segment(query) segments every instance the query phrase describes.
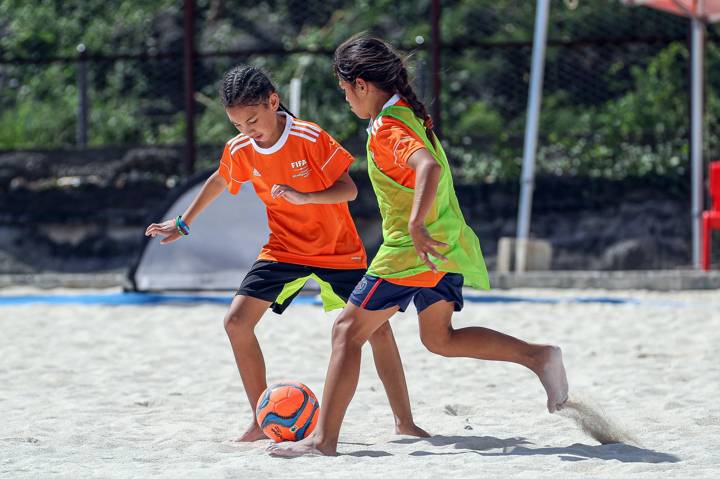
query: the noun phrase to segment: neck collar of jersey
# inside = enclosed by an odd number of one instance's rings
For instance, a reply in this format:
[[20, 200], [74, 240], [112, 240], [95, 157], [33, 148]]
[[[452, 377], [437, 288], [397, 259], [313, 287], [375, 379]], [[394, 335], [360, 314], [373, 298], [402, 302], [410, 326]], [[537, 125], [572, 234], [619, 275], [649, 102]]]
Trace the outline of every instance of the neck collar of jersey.
[[[401, 100], [401, 96], [397, 93], [396, 93], [381, 107], [381, 111], [389, 107], [394, 105]], [[367, 130], [368, 134], [370, 134], [372, 130], [373, 125], [375, 121], [375, 117], [371, 119], [368, 125]]]
[[256, 152], [266, 155], [274, 153], [281, 149], [284, 145], [288, 138], [291, 127], [293, 123], [293, 117], [285, 112], [279, 110], [278, 115], [284, 115], [286, 118], [285, 126], [283, 132], [278, 140], [271, 146], [267, 148], [263, 148], [258, 145], [252, 138], [250, 140]]

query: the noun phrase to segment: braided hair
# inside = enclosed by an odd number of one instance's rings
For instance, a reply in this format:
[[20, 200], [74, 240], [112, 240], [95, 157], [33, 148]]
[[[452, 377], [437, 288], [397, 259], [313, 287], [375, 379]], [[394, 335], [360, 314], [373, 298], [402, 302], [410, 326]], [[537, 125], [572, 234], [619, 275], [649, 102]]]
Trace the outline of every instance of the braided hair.
[[[238, 65], [225, 73], [222, 86], [220, 90], [220, 96], [222, 105], [226, 108], [236, 106], [258, 105], [266, 101], [272, 93], [277, 91], [267, 74], [258, 68], [248, 65]], [[294, 117], [294, 116], [280, 101], [279, 109]]]
[[340, 45], [335, 51], [333, 65], [334, 70], [339, 79], [352, 84], [359, 78], [374, 84], [380, 89], [389, 93], [397, 93], [405, 99], [415, 114], [424, 124], [428, 138], [433, 142], [432, 120], [424, 104], [417, 96], [409, 80], [406, 66], [400, 55], [387, 43], [380, 39], [361, 34], [350, 38]]

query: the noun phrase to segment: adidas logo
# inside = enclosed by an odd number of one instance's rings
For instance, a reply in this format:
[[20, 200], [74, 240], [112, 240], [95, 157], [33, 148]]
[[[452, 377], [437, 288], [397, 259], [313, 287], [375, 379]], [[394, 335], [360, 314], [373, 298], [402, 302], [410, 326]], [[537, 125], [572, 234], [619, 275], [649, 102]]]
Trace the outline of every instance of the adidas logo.
[[262, 176], [258, 170], [254, 168], [253, 171], [253, 175], [259, 177], [261, 177]]

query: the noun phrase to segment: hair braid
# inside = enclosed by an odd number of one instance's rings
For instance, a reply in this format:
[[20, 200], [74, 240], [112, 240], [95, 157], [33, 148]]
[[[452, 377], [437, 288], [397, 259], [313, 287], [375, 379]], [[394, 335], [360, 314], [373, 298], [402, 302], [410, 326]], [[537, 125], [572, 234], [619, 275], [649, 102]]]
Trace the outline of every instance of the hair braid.
[[408, 79], [407, 70], [403, 67], [398, 75], [395, 87], [398, 93], [410, 104], [411, 108], [417, 117], [420, 118], [423, 123], [429, 140], [433, 142], [432, 120], [424, 104], [417, 96]]

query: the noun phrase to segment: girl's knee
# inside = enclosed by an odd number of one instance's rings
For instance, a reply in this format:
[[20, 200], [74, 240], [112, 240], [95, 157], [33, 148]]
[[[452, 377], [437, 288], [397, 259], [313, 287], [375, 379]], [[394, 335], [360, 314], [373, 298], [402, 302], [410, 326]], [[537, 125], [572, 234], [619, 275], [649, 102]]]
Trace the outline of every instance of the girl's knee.
[[341, 314], [336, 320], [333, 326], [332, 333], [332, 342], [333, 348], [340, 347], [345, 347], [349, 346], [354, 347], [361, 347], [367, 339], [361, 335], [356, 326], [357, 323], [352, 316], [349, 315]]
[[332, 332], [332, 340], [333, 346], [340, 343], [343, 343], [347, 340], [352, 322], [352, 318], [341, 314], [336, 320], [333, 325]]
[[452, 332], [451, 328], [446, 330], [427, 332], [429, 331], [421, 331], [421, 341], [426, 348], [431, 352], [439, 355], [446, 356], [448, 355], [450, 342]]
[[228, 335], [251, 331], [255, 328], [250, 326], [250, 322], [245, 316], [238, 313], [238, 312], [231, 311], [226, 314], [224, 321], [224, 327]]
[[389, 322], [385, 322], [385, 323], [373, 332], [369, 339], [370, 343], [383, 342], [393, 339], [392, 329], [391, 328]]

